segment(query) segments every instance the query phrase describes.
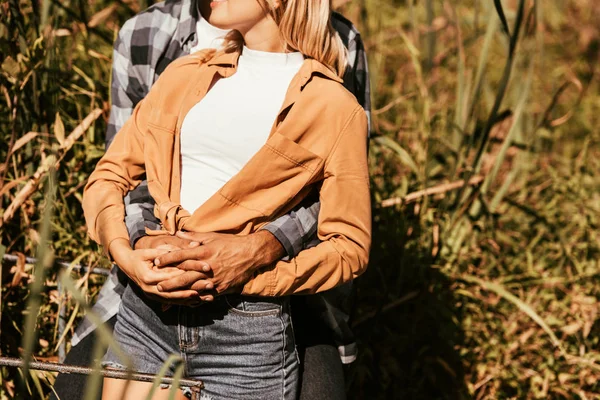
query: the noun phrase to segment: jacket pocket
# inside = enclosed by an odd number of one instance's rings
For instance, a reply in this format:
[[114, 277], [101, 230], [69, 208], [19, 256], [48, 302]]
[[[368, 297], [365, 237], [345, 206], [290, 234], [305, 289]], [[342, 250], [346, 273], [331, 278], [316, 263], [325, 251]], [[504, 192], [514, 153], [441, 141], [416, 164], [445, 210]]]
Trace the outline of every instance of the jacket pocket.
[[178, 119], [178, 115], [165, 112], [158, 108], [154, 108], [151, 110], [151, 114], [148, 121], [149, 129], [156, 131], [156, 130], [161, 131], [165, 133], [175, 134], [176, 127]]
[[269, 139], [266, 143], [232, 179], [222, 187], [219, 193], [227, 200], [245, 208], [256, 212], [263, 216], [269, 217], [277, 213], [281, 208], [285, 206], [322, 171], [323, 159], [297, 143], [276, 132]]
[[[145, 137], [144, 146], [145, 159], [147, 179], [157, 185], [161, 185], [164, 193], [168, 193], [171, 179], [172, 169], [175, 162], [174, 158], [175, 134], [178, 119], [176, 115], [165, 113], [158, 109], [153, 109], [148, 122], [148, 130]], [[153, 196], [156, 196], [156, 188], [154, 191], [150, 188]]]

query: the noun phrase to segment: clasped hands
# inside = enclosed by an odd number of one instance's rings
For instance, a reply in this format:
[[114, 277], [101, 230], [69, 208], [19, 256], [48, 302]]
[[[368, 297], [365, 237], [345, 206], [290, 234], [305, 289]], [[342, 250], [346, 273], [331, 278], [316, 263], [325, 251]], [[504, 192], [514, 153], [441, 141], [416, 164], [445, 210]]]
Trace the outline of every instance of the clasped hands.
[[146, 236], [138, 240], [135, 251], [130, 248], [128, 241], [120, 239], [111, 242], [109, 250], [117, 264], [149, 297], [164, 303], [193, 306], [205, 302], [214, 300], [215, 296], [227, 293], [240, 292], [244, 284], [248, 282], [256, 269], [271, 264], [284, 256], [284, 250], [278, 240], [267, 231], [260, 231], [251, 235], [243, 236], [228, 234], [179, 232], [174, 236]]

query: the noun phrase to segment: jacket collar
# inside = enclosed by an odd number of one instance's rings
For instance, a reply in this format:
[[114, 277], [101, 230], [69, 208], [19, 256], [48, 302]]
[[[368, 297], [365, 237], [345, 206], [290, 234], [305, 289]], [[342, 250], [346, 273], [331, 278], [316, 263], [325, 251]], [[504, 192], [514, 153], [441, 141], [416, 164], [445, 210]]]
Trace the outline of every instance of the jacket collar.
[[[336, 82], [343, 83], [343, 79], [330, 69], [318, 61], [313, 59], [305, 59], [305, 60], [297, 75], [300, 79], [300, 89], [302, 90], [314, 75], [321, 75]], [[233, 75], [237, 69], [237, 66], [240, 54], [239, 52], [235, 52], [227, 53], [223, 51], [219, 51], [207, 62], [208, 66], [217, 66], [221, 75], [225, 77]]]

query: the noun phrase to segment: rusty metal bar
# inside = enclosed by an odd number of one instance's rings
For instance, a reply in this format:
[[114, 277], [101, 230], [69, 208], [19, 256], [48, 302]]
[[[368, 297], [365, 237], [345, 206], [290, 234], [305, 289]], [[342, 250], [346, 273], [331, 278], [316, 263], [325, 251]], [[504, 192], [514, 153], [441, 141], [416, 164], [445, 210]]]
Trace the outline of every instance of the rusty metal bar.
[[[57, 260], [55, 264], [63, 268], [72, 268], [72, 270], [82, 273], [86, 273], [89, 269], [89, 267], [78, 264], [71, 265], [69, 262]], [[91, 269], [91, 273], [101, 275], [108, 276], [110, 273], [110, 269], [95, 267]], [[11, 263], [16, 263], [18, 259], [18, 256], [9, 254], [4, 254], [2, 260]], [[26, 257], [26, 264], [35, 264], [37, 261], [37, 259], [33, 257]]]
[[[29, 363], [29, 368], [33, 370], [39, 370], [63, 373], [68, 374], [90, 375], [95, 372], [93, 368], [47, 362], [43, 362], [33, 361]], [[154, 382], [157, 377], [151, 374], [146, 374], [133, 372], [129, 373], [126, 371], [104, 369], [99, 371], [100, 375], [106, 378], [140, 381], [141, 382]], [[179, 385], [189, 387], [192, 392], [192, 400], [200, 400], [200, 393], [204, 386], [203, 381], [188, 379], [179, 379]], [[23, 368], [23, 360], [16, 358], [4, 357], [0, 357], [0, 366], [5, 366]], [[171, 385], [174, 383], [174, 378], [166, 377], [160, 378], [160, 383]]]

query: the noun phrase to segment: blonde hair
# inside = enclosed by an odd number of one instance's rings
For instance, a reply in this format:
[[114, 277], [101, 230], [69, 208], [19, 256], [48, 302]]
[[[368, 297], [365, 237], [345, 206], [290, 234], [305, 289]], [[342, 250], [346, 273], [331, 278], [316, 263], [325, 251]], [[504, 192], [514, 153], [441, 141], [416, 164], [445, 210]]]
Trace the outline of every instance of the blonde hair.
[[[331, 24], [331, 0], [281, 0], [280, 6], [276, 8], [273, 0], [258, 0], [261, 5], [277, 23], [283, 40], [290, 50], [301, 52], [305, 57], [317, 60], [342, 77], [346, 68], [346, 62], [347, 58], [346, 49], [340, 37]], [[243, 45], [243, 38], [240, 32], [233, 30], [225, 36], [225, 52], [240, 51]]]

